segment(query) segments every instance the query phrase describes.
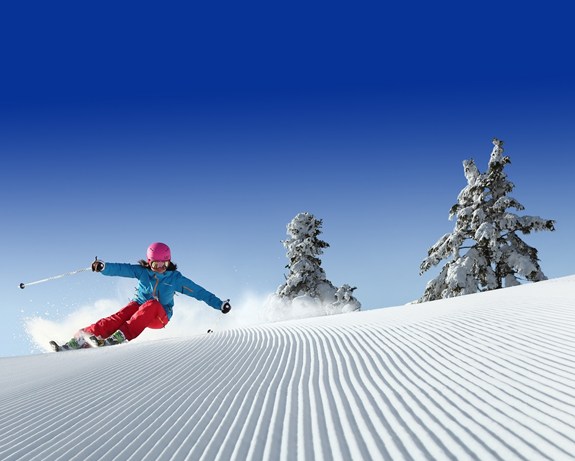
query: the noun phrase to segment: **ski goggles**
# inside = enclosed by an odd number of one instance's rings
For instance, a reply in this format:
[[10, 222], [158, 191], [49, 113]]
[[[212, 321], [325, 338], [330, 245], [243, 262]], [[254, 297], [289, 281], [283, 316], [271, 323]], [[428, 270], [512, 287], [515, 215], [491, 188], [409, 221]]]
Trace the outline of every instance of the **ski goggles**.
[[168, 268], [170, 261], [151, 261], [150, 264], [151, 268], [154, 269]]

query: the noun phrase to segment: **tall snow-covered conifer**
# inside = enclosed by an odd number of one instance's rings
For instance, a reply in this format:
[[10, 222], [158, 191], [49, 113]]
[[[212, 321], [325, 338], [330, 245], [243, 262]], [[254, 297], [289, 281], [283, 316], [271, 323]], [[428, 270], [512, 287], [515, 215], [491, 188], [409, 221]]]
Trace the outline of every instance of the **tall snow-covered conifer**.
[[[503, 141], [493, 139], [494, 146], [490, 159], [487, 172], [481, 174], [472, 159], [463, 162], [465, 176], [468, 183], [458, 196], [458, 201], [450, 210], [450, 219], [457, 218], [452, 234], [446, 234], [429, 249], [428, 256], [420, 265], [421, 274], [445, 259], [449, 259], [438, 276], [428, 283], [420, 302], [428, 301], [501, 288], [519, 284], [518, 276], [534, 282], [547, 279], [540, 267], [536, 249], [526, 244], [516, 233], [528, 234], [532, 231], [554, 230], [554, 221], [532, 216], [519, 216], [509, 211], [509, 209], [523, 210], [524, 208], [518, 201], [508, 195], [514, 188], [514, 184], [508, 180], [503, 170], [510, 161], [509, 156], [503, 156]], [[468, 250], [462, 255], [463, 248]]]
[[300, 297], [307, 297], [320, 302], [329, 313], [346, 312], [360, 309], [361, 305], [352, 295], [355, 289], [346, 284], [338, 289], [327, 279], [319, 257], [323, 253], [323, 249], [330, 245], [318, 237], [321, 233], [322, 219], [316, 219], [311, 213], [299, 213], [287, 226], [288, 239], [282, 242], [286, 249], [289, 263], [286, 267], [289, 271], [285, 281], [276, 291], [276, 295], [280, 298], [290, 300]]

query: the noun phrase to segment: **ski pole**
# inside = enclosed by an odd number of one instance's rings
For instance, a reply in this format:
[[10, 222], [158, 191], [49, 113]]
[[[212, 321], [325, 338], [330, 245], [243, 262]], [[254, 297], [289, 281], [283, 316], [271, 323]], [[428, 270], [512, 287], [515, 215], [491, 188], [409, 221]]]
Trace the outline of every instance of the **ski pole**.
[[93, 267], [89, 266], [91, 267], [84, 268], [77, 270], [50, 277], [40, 280], [32, 282], [26, 283], [20, 283], [19, 286], [23, 290], [26, 286], [33, 285], [46, 282], [52, 280], [58, 279], [67, 276], [76, 274], [82, 272], [87, 271], [91, 271]]

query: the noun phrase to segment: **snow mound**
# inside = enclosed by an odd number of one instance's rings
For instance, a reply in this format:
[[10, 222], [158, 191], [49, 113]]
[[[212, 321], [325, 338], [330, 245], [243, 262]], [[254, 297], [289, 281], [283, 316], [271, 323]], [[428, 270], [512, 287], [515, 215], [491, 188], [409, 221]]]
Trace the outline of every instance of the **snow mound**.
[[5, 460], [252, 460], [370, 460], [575, 459], [575, 276], [417, 305], [250, 326], [186, 338], [168, 338], [99, 349], [0, 359], [0, 459]]

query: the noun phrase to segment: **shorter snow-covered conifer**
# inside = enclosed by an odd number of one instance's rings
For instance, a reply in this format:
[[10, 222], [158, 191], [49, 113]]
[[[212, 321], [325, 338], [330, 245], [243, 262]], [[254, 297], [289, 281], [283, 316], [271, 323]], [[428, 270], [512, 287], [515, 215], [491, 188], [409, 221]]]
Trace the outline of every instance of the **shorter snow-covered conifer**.
[[321, 233], [322, 220], [309, 213], [305, 212], [297, 215], [287, 226], [288, 239], [282, 242], [287, 250], [286, 255], [290, 263], [286, 266], [289, 272], [284, 283], [276, 290], [276, 296], [284, 301], [307, 300], [314, 304], [320, 304], [326, 313], [335, 313], [348, 312], [360, 309], [361, 305], [353, 295], [355, 289], [346, 284], [337, 289], [327, 278], [325, 272], [321, 266], [320, 254], [324, 254], [322, 250], [330, 245], [318, 237]]

